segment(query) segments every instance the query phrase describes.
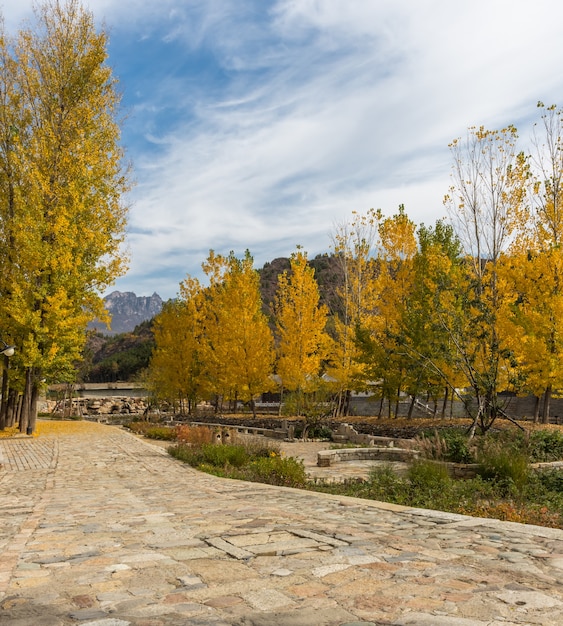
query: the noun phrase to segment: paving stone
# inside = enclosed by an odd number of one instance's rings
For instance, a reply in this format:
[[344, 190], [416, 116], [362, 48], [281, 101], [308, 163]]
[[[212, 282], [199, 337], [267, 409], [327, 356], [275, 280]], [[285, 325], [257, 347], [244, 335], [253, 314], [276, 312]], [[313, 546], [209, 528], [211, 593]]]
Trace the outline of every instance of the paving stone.
[[83, 622], [82, 626], [130, 626], [131, 622], [127, 622], [121, 619], [114, 619], [111, 617], [107, 619], [99, 619], [92, 622]]
[[107, 613], [103, 611], [96, 609], [89, 608], [87, 609], [83, 609], [76, 611], [72, 612], [69, 614], [71, 618], [76, 620], [83, 621], [94, 620], [107, 617]]
[[543, 593], [531, 591], [524, 591], [520, 590], [516, 591], [508, 590], [496, 595], [499, 599], [508, 604], [522, 607], [526, 609], [548, 609], [554, 607], [558, 607], [563, 605], [563, 603], [555, 598], [549, 596]]
[[287, 596], [276, 590], [270, 589], [252, 591], [242, 595], [243, 597], [253, 608], [263, 611], [271, 611], [290, 606], [295, 605], [295, 602]]

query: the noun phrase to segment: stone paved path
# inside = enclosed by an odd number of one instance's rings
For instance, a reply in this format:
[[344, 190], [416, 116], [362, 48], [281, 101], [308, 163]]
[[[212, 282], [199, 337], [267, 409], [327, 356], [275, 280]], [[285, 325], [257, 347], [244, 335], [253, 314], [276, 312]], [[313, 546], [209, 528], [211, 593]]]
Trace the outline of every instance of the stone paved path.
[[563, 625], [563, 531], [506, 523], [216, 478], [197, 472], [167, 456], [164, 450], [115, 428], [102, 425], [82, 431], [78, 422], [74, 436], [0, 442], [4, 466], [0, 471], [0, 624], [14, 626], [49, 626], [73, 624], [88, 626], [355, 626], [364, 625], [468, 626]]

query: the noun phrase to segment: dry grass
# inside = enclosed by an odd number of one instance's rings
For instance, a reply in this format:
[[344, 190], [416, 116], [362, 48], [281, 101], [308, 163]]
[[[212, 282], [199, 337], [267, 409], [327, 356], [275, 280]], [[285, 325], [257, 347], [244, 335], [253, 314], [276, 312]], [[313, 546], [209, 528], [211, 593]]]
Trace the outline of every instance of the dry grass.
[[10, 438], [20, 434], [17, 426], [13, 426], [2, 431], [0, 431], [0, 438]]
[[73, 435], [81, 433], [90, 433], [101, 432], [108, 427], [97, 422], [81, 421], [65, 421], [37, 420], [36, 429], [34, 436], [65, 435]]
[[[73, 435], [81, 433], [92, 433], [99, 432], [104, 429], [105, 425], [94, 422], [82, 421], [37, 420], [36, 427], [32, 437], [37, 437], [55, 435]], [[17, 425], [0, 431], [0, 438], [4, 439], [9, 438], [26, 436], [19, 431]]]

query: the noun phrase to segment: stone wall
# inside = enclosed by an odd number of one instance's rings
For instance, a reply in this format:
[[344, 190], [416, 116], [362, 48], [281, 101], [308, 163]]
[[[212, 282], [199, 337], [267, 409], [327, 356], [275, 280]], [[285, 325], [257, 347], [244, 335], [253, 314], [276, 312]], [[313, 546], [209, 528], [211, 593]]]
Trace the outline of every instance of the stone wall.
[[[68, 401], [64, 408], [64, 412], [71, 415], [90, 416], [113, 415], [143, 415], [147, 409], [148, 405], [144, 398], [125, 396], [114, 396], [102, 398], [73, 398], [69, 412]], [[56, 401], [48, 400], [40, 408], [41, 411], [57, 414], [62, 414], [63, 410], [62, 404]]]

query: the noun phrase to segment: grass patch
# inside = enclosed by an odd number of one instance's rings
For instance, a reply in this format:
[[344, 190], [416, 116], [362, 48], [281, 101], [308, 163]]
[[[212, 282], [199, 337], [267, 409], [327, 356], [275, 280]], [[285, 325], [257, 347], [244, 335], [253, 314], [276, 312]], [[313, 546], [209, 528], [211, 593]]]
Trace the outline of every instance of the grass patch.
[[203, 443], [199, 444], [189, 443], [181, 443], [168, 449], [170, 455], [202, 471], [223, 477], [282, 486], [299, 487], [305, 487], [307, 480], [304, 466], [302, 461], [293, 457], [285, 457], [280, 453], [279, 446], [266, 442], [250, 440], [231, 444]]

